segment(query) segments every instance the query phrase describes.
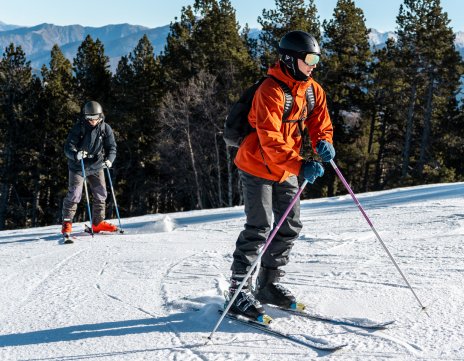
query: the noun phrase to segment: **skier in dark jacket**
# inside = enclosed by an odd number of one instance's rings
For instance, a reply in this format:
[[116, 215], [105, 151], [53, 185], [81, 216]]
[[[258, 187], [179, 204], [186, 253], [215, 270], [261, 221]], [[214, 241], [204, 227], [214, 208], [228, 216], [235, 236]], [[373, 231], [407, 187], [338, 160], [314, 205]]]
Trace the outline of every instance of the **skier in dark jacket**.
[[97, 233], [102, 231], [111, 232], [117, 231], [117, 227], [105, 221], [105, 214], [107, 193], [104, 172], [104, 167], [111, 167], [116, 157], [116, 144], [112, 128], [104, 120], [103, 108], [97, 101], [89, 101], [84, 105], [81, 118], [73, 127], [69, 133], [64, 148], [64, 153], [68, 159], [69, 177], [69, 190], [63, 201], [62, 219], [63, 217], [62, 235], [69, 235], [72, 231], [72, 221], [82, 196], [84, 180], [82, 173], [81, 161], [83, 160], [86, 178], [93, 196], [92, 223], [93, 232]]

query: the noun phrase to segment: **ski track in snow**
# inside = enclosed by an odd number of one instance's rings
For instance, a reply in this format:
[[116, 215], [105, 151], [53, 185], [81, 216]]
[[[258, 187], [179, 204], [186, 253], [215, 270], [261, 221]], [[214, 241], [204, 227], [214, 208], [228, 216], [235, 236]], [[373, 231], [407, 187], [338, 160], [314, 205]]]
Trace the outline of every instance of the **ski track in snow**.
[[334, 353], [313, 350], [224, 319], [210, 343], [205, 342], [219, 317], [217, 311], [224, 301], [223, 294], [227, 287], [235, 241], [245, 222], [242, 207], [139, 217], [122, 219], [127, 235], [83, 236], [72, 245], [59, 245], [55, 235], [59, 226], [0, 232], [0, 284], [3, 290], [0, 296], [0, 360], [233, 360], [363, 360], [464, 360], [464, 282], [464, 182], [408, 188], [358, 195], [362, 204], [377, 230], [427, 309], [430, 318], [423, 312], [349, 196], [343, 196], [302, 202], [303, 230], [292, 251], [290, 264], [286, 267], [285, 284], [314, 312], [329, 315], [382, 320], [395, 319], [396, 323], [385, 330], [365, 330], [287, 315], [278, 310], [268, 310], [275, 320], [274, 327], [301, 337], [320, 338], [349, 345]]

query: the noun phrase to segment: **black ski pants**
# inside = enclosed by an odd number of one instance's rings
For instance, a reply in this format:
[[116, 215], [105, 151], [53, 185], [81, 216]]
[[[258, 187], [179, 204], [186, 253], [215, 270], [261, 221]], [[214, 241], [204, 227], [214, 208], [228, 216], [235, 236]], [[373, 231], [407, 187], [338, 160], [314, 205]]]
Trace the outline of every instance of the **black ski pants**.
[[[298, 191], [298, 180], [296, 176], [291, 176], [285, 181], [281, 183], [253, 176], [240, 170], [240, 176], [243, 188], [246, 219], [245, 228], [240, 234], [236, 242], [236, 248], [233, 254], [233, 262], [231, 268], [233, 275], [242, 275], [247, 273], [251, 265], [256, 259], [258, 254], [271, 232], [271, 224], [275, 227], [289, 206]], [[300, 220], [300, 203], [299, 198], [268, 247], [261, 260], [261, 266], [268, 268], [277, 268], [288, 263], [291, 249], [302, 228], [302, 224]]]

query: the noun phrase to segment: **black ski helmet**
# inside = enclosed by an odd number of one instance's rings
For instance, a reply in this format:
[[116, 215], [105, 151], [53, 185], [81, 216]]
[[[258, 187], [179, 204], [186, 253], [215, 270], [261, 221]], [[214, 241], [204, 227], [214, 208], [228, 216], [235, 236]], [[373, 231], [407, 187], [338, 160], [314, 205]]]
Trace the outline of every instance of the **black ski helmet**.
[[298, 31], [291, 31], [285, 34], [280, 41], [279, 44], [278, 50], [281, 55], [280, 58], [290, 71], [291, 76], [295, 79], [300, 81], [303, 80], [307, 80], [308, 77], [299, 70], [298, 65], [298, 59], [304, 60], [307, 54], [314, 54], [320, 56], [321, 51], [318, 43], [312, 35], [306, 32], [297, 30]]
[[321, 51], [318, 43], [314, 37], [308, 33], [303, 31], [291, 31], [284, 35], [280, 41], [279, 46], [279, 53], [298, 57], [299, 56], [303, 57], [307, 54], [315, 54], [320, 55]]
[[85, 103], [83, 110], [83, 114], [86, 115], [96, 115], [98, 114], [103, 115], [103, 110], [101, 106], [98, 102], [94, 101], [87, 101], [89, 102]]

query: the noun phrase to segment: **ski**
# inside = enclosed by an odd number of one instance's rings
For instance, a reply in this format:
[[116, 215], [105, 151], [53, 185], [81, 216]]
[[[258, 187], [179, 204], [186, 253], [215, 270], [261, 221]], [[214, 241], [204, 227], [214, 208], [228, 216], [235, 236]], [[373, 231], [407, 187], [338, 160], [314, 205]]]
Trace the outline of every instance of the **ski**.
[[76, 241], [82, 241], [82, 239], [72, 234], [62, 234], [62, 237], [61, 244], [72, 244]]
[[[244, 316], [228, 313], [225, 317], [242, 324], [256, 329], [273, 336], [280, 338], [314, 349], [321, 350], [329, 352], [335, 351], [344, 347], [348, 344], [335, 344], [327, 340], [320, 338], [313, 337], [305, 335], [301, 335], [302, 339], [294, 335], [281, 331], [279, 331], [274, 328], [270, 326], [248, 318]], [[223, 312], [222, 310], [219, 310], [219, 314]]]
[[[85, 242], [85, 240], [80, 237], [81, 236], [83, 236], [83, 234], [79, 233], [73, 233], [69, 234], [60, 234], [60, 239], [58, 240], [58, 244], [72, 244], [76, 242], [76, 241], [80, 241]], [[76, 234], [79, 235], [79, 237], [77, 236], [76, 235]]]
[[394, 320], [386, 321], [382, 322], [361, 318], [335, 317], [318, 314], [314, 313], [310, 313], [306, 311], [301, 311], [289, 309], [278, 307], [278, 309], [289, 313], [293, 315], [304, 317], [309, 319], [321, 321], [339, 325], [351, 326], [360, 328], [369, 329], [384, 329], [395, 322]]

